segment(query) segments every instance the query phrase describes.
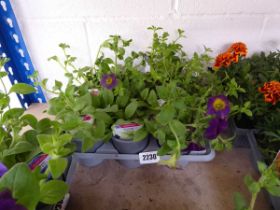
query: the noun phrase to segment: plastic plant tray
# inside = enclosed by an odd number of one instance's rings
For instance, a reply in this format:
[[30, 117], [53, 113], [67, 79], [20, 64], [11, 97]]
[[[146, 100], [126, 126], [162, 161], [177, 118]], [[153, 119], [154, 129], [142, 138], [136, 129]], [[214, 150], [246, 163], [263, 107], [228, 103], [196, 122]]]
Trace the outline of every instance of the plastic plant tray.
[[[88, 167], [92, 167], [97, 165], [101, 163], [105, 160], [117, 160], [122, 164], [129, 168], [136, 168], [141, 166], [139, 160], [139, 154], [119, 154], [111, 142], [104, 144], [94, 153], [73, 153], [72, 158], [71, 165], [69, 169], [66, 181], [69, 183], [71, 182], [73, 174], [74, 174], [77, 164], [81, 164]], [[209, 142], [206, 142], [205, 150], [197, 151], [192, 151], [188, 154], [184, 155], [181, 155], [180, 159], [177, 162], [179, 166], [184, 166], [191, 162], [207, 162], [213, 160], [215, 156], [215, 151], [211, 149]], [[143, 152], [154, 151], [158, 151], [159, 147], [155, 139], [150, 139], [149, 144]], [[160, 156], [160, 160], [166, 160], [170, 158], [170, 155]]]
[[[253, 163], [256, 170], [259, 171], [257, 166], [257, 162], [260, 161], [262, 161], [263, 163], [264, 160], [262, 155], [258, 148], [257, 142], [255, 136], [255, 131], [253, 130], [249, 130], [251, 131], [247, 132], [247, 137], [249, 141], [252, 153]], [[272, 205], [275, 210], [280, 210], [280, 197], [273, 196], [269, 194], [269, 193], [265, 191], [265, 192], [269, 198], [270, 201]]]

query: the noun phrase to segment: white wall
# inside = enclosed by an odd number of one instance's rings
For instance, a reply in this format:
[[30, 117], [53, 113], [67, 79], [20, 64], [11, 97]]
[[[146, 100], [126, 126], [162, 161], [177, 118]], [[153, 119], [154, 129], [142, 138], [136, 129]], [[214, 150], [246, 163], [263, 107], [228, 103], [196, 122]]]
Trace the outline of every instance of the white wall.
[[132, 38], [134, 42], [133, 49], [145, 49], [151, 41], [151, 33], [145, 29], [152, 25], [161, 26], [172, 34], [178, 28], [185, 29], [187, 37], [183, 42], [186, 50], [190, 52], [203, 50], [203, 44], [215, 50], [213, 55], [222, 51], [231, 43], [235, 41], [242, 41], [247, 43], [250, 53], [262, 50], [267, 51], [276, 49], [280, 47], [280, 0], [11, 0], [15, 12], [19, 22], [35, 67], [39, 70], [41, 78], [46, 78], [63, 80], [63, 73], [58, 66], [47, 61], [47, 58], [55, 54], [61, 54], [57, 46], [60, 42], [70, 43], [73, 55], [78, 56], [78, 65], [88, 65], [92, 63], [98, 47], [102, 41], [112, 34], [119, 34], [126, 38]]

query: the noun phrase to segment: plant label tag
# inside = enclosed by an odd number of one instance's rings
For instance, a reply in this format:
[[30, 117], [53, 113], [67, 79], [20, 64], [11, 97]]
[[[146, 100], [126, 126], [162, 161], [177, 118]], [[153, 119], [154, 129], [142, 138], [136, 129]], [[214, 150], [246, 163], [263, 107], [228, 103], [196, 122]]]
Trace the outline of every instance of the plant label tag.
[[38, 166], [40, 167], [40, 171], [43, 173], [47, 169], [48, 163], [49, 159], [50, 161], [50, 156], [46, 154], [42, 153], [39, 154], [32, 159], [28, 164], [30, 169], [33, 170]]
[[145, 152], [139, 153], [139, 160], [141, 165], [144, 164], [151, 164], [158, 163], [160, 160], [160, 156], [157, 155], [157, 151], [151, 151], [149, 152]]
[[130, 134], [142, 128], [143, 126], [142, 124], [134, 123], [124, 123], [126, 124], [114, 125], [113, 128], [113, 135], [121, 137], [123, 139], [128, 139], [130, 138]]

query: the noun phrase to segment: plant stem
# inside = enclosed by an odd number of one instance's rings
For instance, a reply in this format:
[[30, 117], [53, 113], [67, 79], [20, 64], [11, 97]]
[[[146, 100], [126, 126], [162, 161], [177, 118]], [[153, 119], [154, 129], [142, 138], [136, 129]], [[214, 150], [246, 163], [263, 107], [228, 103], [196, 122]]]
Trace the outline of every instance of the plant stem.
[[177, 152], [178, 150], [180, 155], [181, 148], [179, 139], [176, 132], [172, 126], [170, 122], [168, 124], [170, 128], [171, 131], [175, 137], [177, 145]]
[[[58, 62], [67, 74], [72, 74], [68, 71], [67, 66], [68, 57], [66, 52], [65, 49], [62, 49], [66, 59], [66, 62], [64, 62], [64, 66], [58, 59]], [[77, 78], [73, 77], [74, 81], [75, 80], [80, 84], [82, 84]]]
[[115, 54], [115, 74], [117, 74], [117, 65], [118, 59], [117, 58], [117, 54]]
[[257, 193], [253, 193], [252, 196], [250, 203], [249, 209], [247, 210], [253, 210], [254, 208], [254, 207], [258, 193], [257, 191]]
[[[1, 77], [0, 79], [1, 83], [4, 89], [5, 94], [8, 95], [8, 92], [6, 87]], [[8, 104], [8, 108], [11, 109], [10, 104]]]
[[[97, 52], [96, 57], [94, 61], [93, 67], [92, 70], [92, 74], [95, 74], [96, 72], [95, 64], [98, 58], [101, 51], [102, 47], [104, 43], [103, 41], [103, 44], [100, 45]], [[94, 69], [95, 72], [93, 72]]]

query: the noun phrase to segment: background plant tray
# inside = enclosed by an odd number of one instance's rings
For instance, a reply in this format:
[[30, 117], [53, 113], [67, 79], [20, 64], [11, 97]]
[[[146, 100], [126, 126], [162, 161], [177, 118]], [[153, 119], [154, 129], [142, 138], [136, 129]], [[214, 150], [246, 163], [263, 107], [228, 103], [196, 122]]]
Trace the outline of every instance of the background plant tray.
[[[70, 169], [69, 169], [66, 181], [69, 183], [71, 182], [73, 174], [74, 174], [76, 166], [78, 163], [86, 166], [91, 167], [95, 166], [103, 162], [103, 160], [116, 160], [129, 168], [135, 168], [141, 166], [139, 162], [139, 154], [119, 154], [111, 142], [104, 144], [99, 148], [97, 149], [96, 153], [73, 153], [72, 158]], [[192, 151], [186, 155], [181, 155], [180, 159], [177, 162], [179, 166], [183, 166], [191, 162], [207, 162], [212, 160], [215, 156], [215, 151], [211, 149], [209, 142], [206, 142], [205, 150], [199, 151]], [[155, 139], [150, 139], [149, 144], [143, 152], [154, 151], [158, 150], [159, 147]], [[170, 155], [160, 156], [160, 160], [166, 160], [170, 158]]]
[[[255, 131], [253, 130], [249, 130], [251, 131], [247, 132], [247, 137], [251, 148], [253, 161], [254, 166], [257, 171], [258, 171], [257, 162], [260, 161], [264, 162], [263, 156], [262, 155], [258, 148], [257, 142], [255, 136]], [[270, 201], [272, 205], [275, 210], [279, 210], [280, 208], [280, 197], [273, 196], [269, 194], [269, 193], [265, 191], [265, 192], [269, 198]]]

